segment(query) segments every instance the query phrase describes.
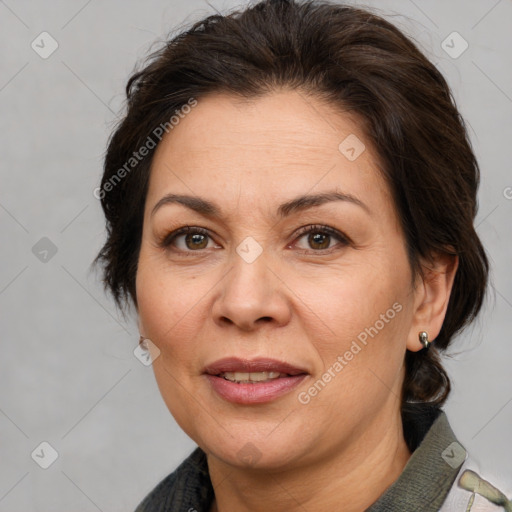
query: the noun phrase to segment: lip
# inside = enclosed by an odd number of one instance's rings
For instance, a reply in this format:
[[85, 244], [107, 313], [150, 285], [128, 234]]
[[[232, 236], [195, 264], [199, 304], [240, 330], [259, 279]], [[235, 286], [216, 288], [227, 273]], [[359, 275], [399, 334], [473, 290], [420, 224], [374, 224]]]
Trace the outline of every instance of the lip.
[[229, 357], [218, 360], [213, 363], [207, 365], [204, 369], [204, 373], [211, 375], [218, 375], [225, 372], [271, 372], [271, 371], [296, 375], [308, 373], [305, 369], [294, 366], [288, 363], [273, 359], [265, 358], [258, 358], [250, 360], [234, 357]]
[[[288, 363], [272, 359], [262, 358], [249, 360], [238, 358], [225, 358], [207, 365], [204, 369], [204, 373], [214, 391], [227, 401], [239, 404], [258, 404], [272, 401], [288, 393], [300, 384], [309, 374], [305, 369], [294, 366]], [[223, 378], [220, 374], [226, 372], [261, 372], [270, 371], [289, 374], [286, 376], [264, 382], [246, 383], [233, 382]]]

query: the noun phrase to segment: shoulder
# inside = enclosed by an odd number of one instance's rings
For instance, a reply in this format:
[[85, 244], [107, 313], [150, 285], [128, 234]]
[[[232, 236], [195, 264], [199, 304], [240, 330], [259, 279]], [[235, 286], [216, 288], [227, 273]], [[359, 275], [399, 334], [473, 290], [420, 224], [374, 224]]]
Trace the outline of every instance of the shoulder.
[[499, 475], [492, 474], [492, 472], [482, 470], [475, 460], [471, 456], [467, 456], [458, 473], [455, 480], [448, 493], [440, 512], [462, 511], [467, 512], [495, 512], [512, 511], [512, 487], [511, 482], [506, 483]]
[[206, 455], [202, 450], [198, 447], [171, 473], [158, 483], [140, 503], [134, 512], [162, 512], [195, 510], [199, 512], [206, 509], [213, 498], [213, 490], [209, 476]]
[[[506, 483], [502, 477], [483, 467], [459, 442], [451, 428], [445, 413], [442, 412], [430, 430], [441, 443], [427, 442], [429, 450], [433, 451], [436, 458], [439, 452], [444, 463], [445, 473], [450, 482], [440, 509], [441, 512], [501, 512], [505, 511], [512, 512], [512, 490], [510, 481]], [[454, 470], [451, 474], [448, 466]]]
[[433, 411], [423, 405], [415, 405], [404, 424], [405, 434], [411, 448], [411, 456], [399, 477], [366, 512], [386, 512], [398, 510], [421, 510], [425, 512], [485, 512], [512, 511], [510, 481], [507, 489], [500, 480], [487, 472], [482, 472], [474, 460], [468, 456], [466, 449], [459, 443], [451, 427], [445, 412], [441, 410]]

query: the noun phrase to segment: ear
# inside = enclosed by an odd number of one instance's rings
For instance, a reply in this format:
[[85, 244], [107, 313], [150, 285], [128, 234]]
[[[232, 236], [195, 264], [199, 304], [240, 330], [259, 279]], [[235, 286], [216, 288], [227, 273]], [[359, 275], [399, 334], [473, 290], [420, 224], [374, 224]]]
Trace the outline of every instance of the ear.
[[458, 256], [444, 253], [435, 253], [428, 262], [422, 261], [423, 276], [417, 275], [414, 292], [415, 298], [413, 319], [407, 342], [407, 349], [414, 352], [421, 350], [423, 346], [419, 340], [419, 332], [424, 331], [428, 333], [429, 341], [433, 341], [438, 336], [443, 324], [447, 309], [452, 288], [459, 261]]

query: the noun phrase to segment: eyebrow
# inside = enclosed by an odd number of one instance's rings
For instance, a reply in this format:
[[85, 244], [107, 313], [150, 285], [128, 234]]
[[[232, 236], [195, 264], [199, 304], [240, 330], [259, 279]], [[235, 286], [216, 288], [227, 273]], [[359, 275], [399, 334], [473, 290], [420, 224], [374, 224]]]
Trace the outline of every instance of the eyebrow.
[[[350, 194], [336, 191], [307, 195], [302, 195], [284, 203], [279, 206], [277, 212], [279, 217], [283, 218], [300, 211], [303, 211], [312, 207], [335, 201], [342, 201], [351, 203], [359, 206], [371, 215], [371, 212], [367, 205], [357, 198]], [[151, 212], [151, 216], [164, 205], [175, 204], [180, 204], [204, 216], [218, 217], [222, 217], [220, 208], [212, 202], [196, 196], [177, 194], [170, 193], [164, 196], [156, 203]]]

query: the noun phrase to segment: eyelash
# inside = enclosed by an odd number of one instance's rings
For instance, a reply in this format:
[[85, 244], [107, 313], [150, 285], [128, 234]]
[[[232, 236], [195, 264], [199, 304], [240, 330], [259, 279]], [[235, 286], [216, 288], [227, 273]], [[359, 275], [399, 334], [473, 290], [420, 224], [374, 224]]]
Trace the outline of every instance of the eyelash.
[[[301, 238], [305, 235], [312, 233], [319, 233], [330, 236], [338, 240], [339, 244], [329, 248], [317, 250], [313, 249], [309, 250], [300, 250], [304, 254], [315, 254], [322, 255], [329, 254], [338, 248], [338, 246], [344, 247], [351, 244], [351, 240], [346, 236], [337, 230], [328, 226], [318, 224], [301, 227], [295, 235], [294, 241]], [[167, 234], [158, 242], [158, 246], [162, 248], [168, 249], [179, 236], [189, 234], [201, 234], [211, 239], [209, 231], [204, 228], [189, 226], [185, 226]], [[192, 250], [187, 250], [175, 249], [175, 253], [185, 256], [191, 256], [204, 251], [204, 249]]]

